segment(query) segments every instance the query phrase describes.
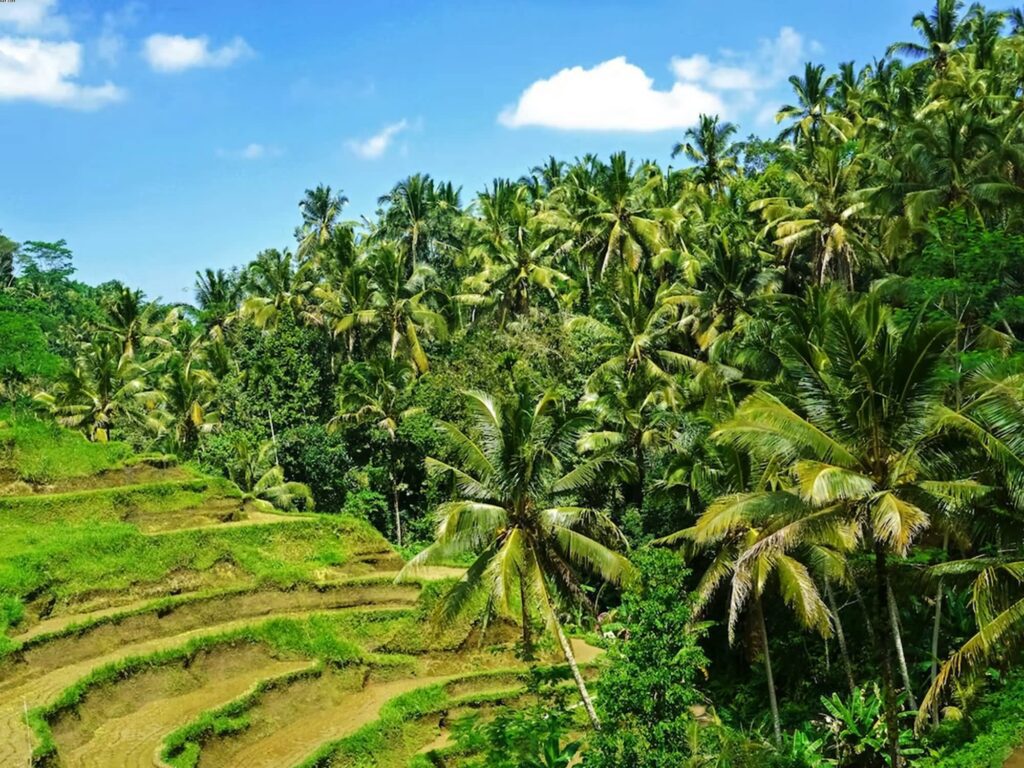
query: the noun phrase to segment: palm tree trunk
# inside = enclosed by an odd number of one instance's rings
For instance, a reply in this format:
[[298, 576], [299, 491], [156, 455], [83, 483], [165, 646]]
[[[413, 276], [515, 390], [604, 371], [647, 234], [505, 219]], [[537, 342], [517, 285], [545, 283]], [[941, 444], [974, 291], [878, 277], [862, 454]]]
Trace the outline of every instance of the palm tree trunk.
[[[934, 688], [938, 672], [941, 623], [943, 594], [943, 581], [940, 576], [937, 585], [931, 647], [930, 685]], [[937, 703], [932, 712], [933, 725], [939, 726], [939, 714]], [[944, 535], [943, 548], [944, 553], [948, 551], [949, 535], [947, 530]]]
[[907, 693], [910, 710], [917, 710], [917, 703], [909, 673], [902, 641], [901, 625], [896, 600], [890, 583], [887, 579], [886, 589], [889, 614], [893, 630], [894, 643], [901, 675]]
[[394, 459], [392, 450], [392, 457], [391, 466], [389, 469], [389, 478], [391, 487], [393, 512], [394, 516], [397, 546], [401, 547], [403, 538], [402, 525], [399, 502], [399, 494], [397, 480], [394, 470]]
[[585, 682], [581, 674], [570, 643], [563, 630], [557, 615], [557, 611], [549, 596], [547, 596], [548, 609], [555, 632], [564, 657], [569, 667], [578, 689], [584, 708], [595, 731], [599, 731], [601, 727], [600, 722]]
[[888, 578], [885, 548], [882, 543], [878, 542], [874, 546], [876, 602], [876, 618], [874, 622], [876, 651], [881, 669], [884, 695], [883, 700], [887, 735], [889, 762], [890, 768], [900, 768], [902, 764], [899, 746], [899, 729], [896, 693], [893, 679], [892, 660], [893, 635], [889, 612], [886, 607], [888, 601], [887, 592]]
[[836, 635], [844, 667], [851, 693], [852, 695], [856, 689], [856, 685], [851, 662], [848, 651], [843, 625], [839, 614], [839, 610], [831, 583], [828, 579], [825, 579], [825, 589], [830, 609], [835, 620]]
[[761, 599], [759, 595], [755, 602], [755, 609], [762, 648], [766, 677], [768, 688], [770, 708], [773, 721], [773, 727], [776, 746], [781, 747], [782, 740], [781, 727], [777, 698], [769, 648], [766, 626]]
[[523, 628], [523, 656], [525, 660], [533, 660], [533, 651], [531, 634], [529, 610], [524, 580], [520, 570], [520, 582], [519, 582], [521, 606], [521, 617]]

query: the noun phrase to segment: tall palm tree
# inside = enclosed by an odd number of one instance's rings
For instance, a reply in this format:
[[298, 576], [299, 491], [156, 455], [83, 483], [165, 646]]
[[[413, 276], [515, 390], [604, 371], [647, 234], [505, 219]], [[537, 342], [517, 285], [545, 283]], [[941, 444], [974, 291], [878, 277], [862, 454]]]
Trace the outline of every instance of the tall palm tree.
[[683, 154], [698, 166], [698, 181], [720, 194], [725, 178], [736, 168], [739, 147], [730, 140], [737, 130], [736, 126], [729, 122], [720, 122], [719, 117], [700, 114], [697, 126], [687, 129], [684, 141], [675, 145], [672, 151], [673, 157]]
[[122, 341], [108, 336], [85, 344], [81, 347], [73, 365], [58, 378], [49, 391], [38, 394], [36, 400], [47, 406], [60, 424], [81, 429], [94, 441], [110, 441], [113, 428], [123, 425], [146, 422], [161, 395], [149, 385], [147, 370], [136, 362], [133, 356], [125, 351]]
[[864, 154], [844, 145], [816, 146], [809, 151], [807, 161], [789, 176], [799, 195], [797, 199], [771, 198], [754, 201], [750, 210], [763, 212], [767, 231], [774, 230], [777, 244], [788, 261], [796, 255], [804, 255], [810, 264], [815, 280], [821, 285], [831, 278], [840, 279], [853, 289], [856, 268], [867, 254], [868, 246], [864, 225], [868, 210], [868, 196], [860, 187], [865, 174]]
[[320, 184], [314, 189], [306, 189], [304, 197], [299, 206], [303, 221], [300, 231], [299, 255], [305, 257], [326, 244], [331, 240], [336, 222], [348, 200], [340, 191], [334, 195], [330, 186]]
[[108, 297], [103, 304], [109, 318], [101, 327], [119, 339], [124, 354], [131, 358], [144, 346], [156, 345], [166, 347], [167, 343], [161, 333], [160, 322], [156, 317], [159, 310], [155, 302], [144, 302], [142, 290], [132, 290], [123, 286], [118, 286], [113, 295]]
[[599, 249], [599, 274], [603, 275], [611, 264], [623, 265], [636, 273], [644, 260], [653, 257], [663, 247], [661, 230], [657, 222], [651, 217], [647, 199], [651, 187], [658, 182], [658, 178], [650, 174], [648, 165], [636, 170], [623, 151], [612, 155], [607, 165], [599, 164], [593, 177], [594, 187], [583, 190], [589, 204], [581, 211], [584, 215], [581, 225], [585, 242], [595, 244]]
[[177, 354], [171, 358], [160, 381], [161, 405], [169, 417], [174, 443], [179, 449], [187, 453], [194, 448], [201, 433], [211, 432], [220, 420], [214, 403], [216, 382], [211, 372], [200, 367], [197, 359]]
[[793, 75], [788, 79], [797, 98], [796, 104], [782, 106], [776, 115], [776, 123], [792, 119], [793, 123], [782, 131], [780, 138], [799, 144], [815, 145], [821, 137], [822, 127], [826, 128], [831, 135], [842, 138], [849, 129], [848, 121], [840, 115], [829, 110], [829, 102], [836, 83], [836, 78], [832, 75], [826, 76], [824, 65], [806, 62], [803, 77]]
[[571, 495], [593, 482], [605, 461], [586, 462], [567, 472], [561, 458], [572, 445], [576, 425], [560, 418], [557, 401], [549, 394], [536, 399], [522, 386], [514, 395], [501, 405], [485, 393], [466, 393], [475, 428], [469, 435], [448, 422], [440, 426], [450, 439], [457, 463], [428, 459], [429, 470], [451, 477], [460, 498], [437, 507], [438, 526], [435, 542], [407, 564], [402, 574], [415, 574], [416, 568], [460, 554], [473, 553], [477, 557], [462, 579], [442, 599], [442, 616], [451, 618], [470, 606], [477, 597], [486, 595], [489, 604], [509, 614], [522, 613], [524, 647], [529, 648], [530, 608], [537, 605], [555, 634], [595, 730], [601, 725], [559, 618], [560, 605], [589, 602], [583, 587], [584, 573], [615, 584], [631, 576], [631, 566], [622, 553], [626, 541], [611, 520], [601, 512], [574, 505]]
[[403, 527], [399, 497], [400, 489], [396, 471], [397, 463], [397, 431], [402, 420], [423, 410], [405, 406], [406, 397], [414, 379], [414, 371], [405, 361], [384, 358], [370, 363], [361, 363], [345, 369], [339, 383], [338, 413], [328, 426], [333, 428], [345, 422], [369, 424], [386, 435], [391, 454], [388, 464], [392, 510], [394, 517], [396, 542], [400, 547], [403, 543]]
[[968, 22], [960, 13], [964, 5], [963, 0], [937, 0], [930, 14], [920, 12], [913, 17], [912, 25], [920, 34], [921, 42], [903, 42], [895, 43], [889, 47], [889, 54], [897, 53], [919, 59], [928, 58], [938, 72], [944, 70], [953, 51], [964, 42], [968, 32]]
[[716, 432], [716, 438], [766, 461], [772, 460], [789, 475], [790, 484], [778, 491], [759, 491], [734, 497], [721, 512], [722, 519], [745, 519], [754, 515], [771, 520], [748, 551], [748, 558], [781, 553], [825, 526], [849, 525], [874, 559], [875, 641], [885, 694], [885, 710], [891, 765], [899, 765], [899, 730], [893, 668], [894, 626], [888, 607], [889, 559], [907, 555], [916, 537], [930, 525], [930, 515], [943, 497], [963, 497], [977, 492], [977, 483], [951, 478], [932, 439], [943, 396], [945, 356], [954, 336], [948, 323], [929, 323], [914, 319], [899, 325], [874, 293], [856, 302], [835, 298], [826, 311], [822, 328], [806, 329], [796, 318], [785, 356], [792, 390], [779, 397], [762, 391], [750, 396]]
[[196, 300], [199, 310], [200, 318], [211, 328], [222, 327], [230, 314], [237, 310], [243, 294], [241, 279], [236, 270], [226, 271], [222, 269], [215, 270], [207, 268], [202, 272], [196, 271], [195, 292]]
[[389, 242], [376, 247], [367, 255], [365, 264], [372, 292], [369, 298], [369, 307], [352, 311], [340, 319], [335, 325], [336, 332], [345, 333], [357, 326], [370, 326], [374, 334], [385, 342], [390, 359], [395, 359], [402, 350], [420, 374], [430, 367], [420, 339], [420, 334], [444, 340], [448, 331], [446, 319], [431, 306], [429, 302], [434, 271], [424, 263], [412, 268], [409, 253]]
[[534, 213], [527, 200], [526, 186], [495, 183], [494, 191], [482, 194], [480, 199], [485, 224], [479, 244], [472, 253], [483, 262], [478, 273], [465, 280], [467, 292], [459, 297], [462, 301], [476, 305], [490, 303], [498, 306], [503, 324], [508, 315], [523, 315], [531, 307], [531, 296], [540, 288], [553, 298], [561, 287], [569, 282], [569, 276], [552, 265], [564, 240], [563, 232], [550, 215]]

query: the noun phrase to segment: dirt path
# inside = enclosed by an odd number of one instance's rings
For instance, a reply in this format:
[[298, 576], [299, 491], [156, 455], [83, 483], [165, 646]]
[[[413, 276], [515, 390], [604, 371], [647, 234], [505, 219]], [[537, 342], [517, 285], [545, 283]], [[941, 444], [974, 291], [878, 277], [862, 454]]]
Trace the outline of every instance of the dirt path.
[[158, 536], [198, 530], [207, 530], [213, 528], [218, 530], [268, 525], [285, 524], [299, 522], [306, 522], [317, 519], [309, 515], [273, 513], [254, 511], [246, 513], [244, 519], [224, 522], [216, 519], [204, 518], [202, 524], [180, 525], [173, 527], [162, 527], [156, 530], [142, 530], [146, 536]]
[[221, 706], [252, 689], [260, 680], [292, 673], [310, 666], [309, 661], [269, 661], [259, 666], [247, 669], [241, 673], [209, 680], [196, 689], [174, 696], [163, 697], [147, 703], [122, 716], [104, 719], [87, 742], [70, 751], [61, 751], [62, 765], [68, 768], [153, 768], [155, 754], [159, 749], [165, 736], [207, 709]]
[[1024, 746], [1014, 751], [1009, 757], [1003, 765], [1003, 768], [1024, 768]]
[[[27, 766], [35, 739], [24, 720], [25, 711], [51, 701], [65, 689], [96, 668], [131, 657], [145, 655], [182, 646], [192, 639], [224, 633], [254, 624], [252, 617], [207, 626], [172, 636], [159, 638], [121, 647], [111, 652], [80, 662], [67, 665], [38, 676], [27, 676], [0, 691], [0, 766]], [[325, 611], [300, 611], [277, 614], [289, 618], [302, 618]], [[394, 610], [373, 605], [374, 610]], [[358, 610], [367, 610], [368, 606], [359, 606]]]

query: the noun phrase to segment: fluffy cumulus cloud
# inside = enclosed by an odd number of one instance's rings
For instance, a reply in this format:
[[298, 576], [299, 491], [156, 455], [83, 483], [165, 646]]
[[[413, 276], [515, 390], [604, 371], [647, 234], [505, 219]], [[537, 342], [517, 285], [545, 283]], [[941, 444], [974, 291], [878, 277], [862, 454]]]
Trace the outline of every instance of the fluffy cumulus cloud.
[[66, 18], [57, 13], [57, 0], [15, 0], [17, 1], [0, 2], [0, 25], [20, 34], [53, 35], [69, 35], [70, 27]]
[[66, 20], [58, 14], [56, 0], [19, 0], [15, 3], [0, 3], [0, 30], [9, 34], [0, 34], [0, 101], [32, 101], [53, 106], [89, 110], [124, 99], [124, 90], [110, 82], [99, 84], [84, 84], [78, 81], [83, 69], [83, 50], [81, 44], [72, 40], [62, 39], [71, 32]]
[[751, 52], [721, 51], [713, 58], [704, 54], [673, 58], [669, 65], [674, 79], [670, 87], [660, 90], [648, 74], [623, 56], [603, 62], [591, 68], [577, 66], [564, 69], [527, 87], [516, 103], [500, 113], [499, 122], [508, 127], [539, 126], [567, 130], [648, 132], [684, 128], [695, 124], [700, 114], [717, 114], [731, 119], [746, 113], [762, 114], [758, 107], [763, 96], [784, 81], [816, 44], [808, 45], [800, 34], [790, 27], [783, 27], [776, 37], [764, 40]]
[[360, 157], [366, 159], [375, 159], [383, 156], [398, 135], [409, 128], [409, 120], [403, 119], [397, 122], [387, 125], [378, 133], [364, 140], [351, 140], [347, 144], [350, 150]]
[[121, 100], [124, 95], [122, 90], [110, 82], [96, 86], [87, 86], [74, 82], [82, 67], [82, 48], [77, 42], [50, 42], [28, 38], [8, 38], [0, 38], [0, 101], [30, 100], [52, 105], [88, 110]]
[[500, 122], [510, 128], [535, 125], [567, 130], [630, 131], [658, 131], [691, 125], [702, 112], [718, 112], [723, 107], [717, 95], [690, 84], [676, 82], [669, 91], [654, 88], [654, 81], [639, 67], [628, 62], [625, 57], [617, 57], [589, 69], [578, 66], [561, 70], [550, 78], [537, 81], [524, 91], [516, 105], [503, 111], [499, 117]]
[[215, 67], [226, 67], [240, 60], [253, 55], [253, 51], [243, 38], [237, 37], [219, 48], [212, 48], [209, 40], [206, 36], [190, 37], [179, 35], [154, 34], [145, 39], [142, 54], [153, 70], [165, 73], [175, 73], [194, 68]]
[[761, 104], [760, 98], [762, 94], [775, 88], [797, 69], [809, 54], [818, 52], [820, 48], [816, 42], [808, 42], [792, 27], [783, 27], [776, 37], [762, 40], [753, 52], [744, 53], [726, 50], [714, 59], [702, 54], [672, 58], [671, 69], [678, 81], [723, 93], [732, 113], [754, 110], [756, 122], [765, 122], [769, 111], [774, 117], [774, 106]]

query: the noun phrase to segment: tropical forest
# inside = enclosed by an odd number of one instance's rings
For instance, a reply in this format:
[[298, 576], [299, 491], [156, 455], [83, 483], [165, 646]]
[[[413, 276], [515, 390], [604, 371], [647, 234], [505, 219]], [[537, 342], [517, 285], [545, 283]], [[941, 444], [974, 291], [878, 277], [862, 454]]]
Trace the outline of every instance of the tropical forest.
[[352, 215], [341, 177], [294, 190], [291, 234], [235, 266], [190, 270], [191, 300], [171, 302], [119, 281], [81, 282], [73, 241], [0, 236], [0, 765], [19, 766], [546, 768], [1007, 768], [1024, 766], [1024, 49], [1024, 12], [940, 0], [903, 23], [906, 39], [834, 69], [810, 61], [787, 75], [788, 103], [773, 105], [771, 128], [757, 132], [712, 113], [667, 140], [662, 163], [621, 152], [549, 158], [473, 191], [424, 171], [380, 190], [373, 215]]

